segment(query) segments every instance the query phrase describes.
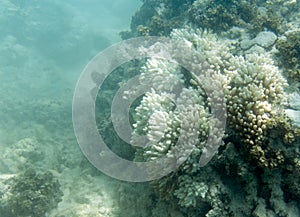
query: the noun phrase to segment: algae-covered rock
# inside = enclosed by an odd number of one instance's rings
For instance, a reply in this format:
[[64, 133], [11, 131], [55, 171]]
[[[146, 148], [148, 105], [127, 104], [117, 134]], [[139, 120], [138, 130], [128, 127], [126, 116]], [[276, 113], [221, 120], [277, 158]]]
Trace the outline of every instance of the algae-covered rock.
[[45, 214], [57, 206], [60, 201], [63, 194], [60, 188], [60, 184], [54, 177], [51, 172], [39, 173], [32, 169], [29, 169], [24, 173], [17, 176], [11, 178], [6, 181], [6, 184], [9, 185], [9, 189], [2, 197], [1, 205], [2, 205], [1, 209], [3, 209], [7, 216], [22, 217], [40, 217], [45, 216]]

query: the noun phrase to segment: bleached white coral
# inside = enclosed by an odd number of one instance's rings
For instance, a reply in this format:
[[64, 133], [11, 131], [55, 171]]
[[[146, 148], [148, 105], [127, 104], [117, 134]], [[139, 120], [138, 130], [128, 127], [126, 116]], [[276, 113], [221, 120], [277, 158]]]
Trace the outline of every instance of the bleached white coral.
[[[136, 108], [136, 121], [134, 125], [133, 125], [136, 130], [137, 128], [138, 133], [145, 135], [148, 131], [149, 121], [152, 114], [157, 111], [171, 111], [174, 106], [173, 102], [172, 101], [173, 96], [169, 94], [165, 93], [158, 94], [153, 89], [151, 92], [147, 92], [145, 96], [143, 98], [140, 106]], [[135, 144], [135, 142], [132, 143]]]
[[[148, 139], [147, 144], [142, 153], [142, 159], [153, 160], [164, 155], [171, 159], [175, 158], [178, 162], [179, 165], [187, 158], [181, 157], [190, 154], [196, 146], [202, 147], [208, 132], [208, 121], [209, 117], [207, 109], [202, 105], [204, 101], [201, 95], [199, 95], [197, 90], [184, 88], [179, 96], [175, 101], [173, 105], [169, 98], [164, 98], [168, 95], [164, 94], [160, 95], [154, 92], [148, 93], [141, 102], [140, 106], [136, 108], [136, 119], [138, 120], [135, 125], [134, 135], [136, 135], [140, 132], [144, 133]], [[135, 140], [134, 143], [139, 142], [139, 140]]]
[[[151, 144], [152, 148], [147, 147], [143, 155], [145, 159], [153, 159], [164, 154], [170, 158], [175, 158], [179, 166], [187, 158], [179, 156], [194, 152], [200, 154], [203, 150], [203, 156], [199, 162], [203, 166], [208, 163], [216, 152], [220, 144], [223, 133], [210, 126], [210, 124], [217, 125], [217, 117], [208, 114], [211, 103], [220, 104], [219, 107], [225, 107], [222, 94], [219, 95], [217, 86], [221, 87], [225, 85], [226, 79], [220, 70], [228, 65], [228, 60], [231, 57], [228, 51], [230, 46], [225, 46], [224, 43], [218, 41], [214, 35], [208, 32], [197, 30], [196, 32], [184, 30], [174, 30], [171, 35], [175, 42], [173, 47], [175, 59], [181, 58], [183, 63], [189, 66], [192, 61], [193, 72], [187, 72], [191, 75], [186, 75], [183, 69], [179, 68], [177, 64], [161, 60], [153, 59], [149, 59], [144, 66], [140, 79], [141, 84], [151, 83], [156, 91], [148, 92], [143, 99], [140, 106], [136, 108], [136, 123], [133, 125], [135, 129], [132, 138], [132, 143], [136, 145], [139, 141], [138, 134], [142, 134], [146, 136], [149, 141], [143, 141], [144, 143]], [[186, 56], [181, 43], [176, 43], [176, 41], [182, 41], [192, 49], [196, 48], [197, 52], [190, 59]], [[176, 99], [170, 93], [168, 97], [168, 104], [174, 99], [174, 102], [168, 105], [164, 103], [167, 90], [175, 93], [178, 88], [181, 89], [179, 94]], [[188, 166], [190, 171], [196, 171], [197, 167], [195, 162], [196, 158], [187, 159], [192, 168]], [[208, 146], [204, 147], [204, 144], [209, 134], [211, 132]], [[183, 82], [185, 77], [190, 77], [188, 81]], [[170, 148], [176, 146], [175, 150]], [[157, 122], [160, 115], [159, 123]]]
[[149, 58], [151, 59], [148, 59], [145, 65], [142, 69], [143, 71], [140, 76], [140, 80], [141, 84], [147, 85], [151, 84], [152, 88], [156, 90], [157, 91], [162, 91], [169, 92], [174, 91], [174, 87], [175, 88], [183, 83], [182, 77], [183, 77], [178, 68], [178, 66], [176, 63], [167, 61], [162, 59], [153, 58]]
[[[177, 29], [172, 31], [171, 36], [175, 41], [173, 49], [175, 59], [180, 59], [181, 63], [191, 66], [191, 72], [186, 72], [179, 68], [177, 64], [160, 60], [148, 60], [143, 69], [140, 83], [147, 83], [147, 78], [151, 82], [158, 91], [154, 94], [148, 92], [136, 110], [137, 121], [134, 126], [134, 134], [144, 133], [150, 141], [157, 141], [155, 156], [160, 156], [156, 151], [160, 150], [167, 156], [172, 156], [180, 162], [180, 157], [178, 153], [196, 153], [201, 154], [199, 167], [206, 165], [218, 151], [218, 147], [222, 144], [223, 131], [221, 129], [226, 120], [226, 108], [228, 113], [229, 126], [241, 135], [250, 146], [258, 145], [264, 138], [265, 132], [273, 117], [280, 111], [279, 106], [283, 96], [286, 83], [279, 70], [267, 54], [250, 54], [246, 57], [234, 56], [231, 52], [233, 48], [230, 40], [219, 39], [213, 34], [205, 31], [197, 30]], [[185, 86], [177, 97], [164, 91], [173, 91], [178, 84]], [[189, 158], [182, 168], [190, 168], [187, 164], [194, 165], [194, 161]], [[157, 99], [162, 99], [169, 94], [170, 95], [168, 103], [162, 103], [165, 99], [158, 103]], [[173, 148], [177, 143], [183, 145], [177, 153]], [[193, 51], [186, 55], [179, 51], [189, 48]], [[144, 151], [144, 156], [155, 153], [150, 149]], [[188, 171], [195, 171], [195, 166], [192, 169]], [[147, 71], [151, 76], [147, 77]]]
[[168, 113], [164, 111], [154, 111], [149, 120], [149, 125], [148, 127], [149, 131], [147, 134], [148, 139], [152, 142], [157, 142], [162, 138], [164, 134], [167, 129], [168, 125], [170, 122], [170, 118]]

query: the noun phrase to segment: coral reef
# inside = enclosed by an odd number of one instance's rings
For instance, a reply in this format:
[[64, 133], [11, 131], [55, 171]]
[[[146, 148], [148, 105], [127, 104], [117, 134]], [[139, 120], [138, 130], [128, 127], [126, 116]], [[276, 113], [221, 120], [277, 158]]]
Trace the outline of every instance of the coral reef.
[[121, 37], [125, 39], [136, 36], [155, 35], [163, 36], [169, 35], [173, 28], [178, 28], [184, 25], [185, 21], [185, 17], [187, 17], [187, 11], [193, 0], [186, 0], [182, 1], [176, 0], [152, 0], [148, 1], [143, 1], [144, 3], [140, 9], [132, 18], [131, 27], [131, 31], [124, 31], [120, 33]]
[[300, 81], [300, 30], [295, 30], [297, 31], [289, 31], [276, 42], [276, 47], [278, 50], [277, 56], [282, 66], [285, 70], [285, 73], [289, 79], [291, 83]]
[[54, 177], [51, 172], [40, 173], [36, 173], [34, 169], [29, 169], [22, 174], [11, 178], [6, 181], [9, 186], [8, 191], [3, 194], [2, 197], [1, 203], [4, 207], [3, 209], [7, 216], [31, 216], [36, 217], [45, 216], [45, 214], [57, 206], [57, 204], [61, 201], [62, 193], [60, 189], [60, 184]]
[[270, 162], [267, 160], [264, 148], [262, 148], [267, 130], [273, 127], [276, 118], [280, 113], [280, 106], [284, 92], [283, 89], [286, 85], [286, 81], [281, 75], [277, 67], [274, 66], [272, 60], [268, 57], [264, 55], [254, 55], [248, 55], [246, 59], [239, 57], [232, 61], [232, 65], [236, 70], [235, 72], [229, 74], [229, 88], [225, 90], [227, 99], [228, 117], [229, 123], [234, 130], [239, 133], [243, 140], [250, 148], [250, 153], [253, 154], [260, 164], [266, 167], [275, 167], [282, 159], [281, 153], [276, 152], [271, 155], [275, 155], [275, 162], [273, 162], [273, 158], [271, 158]]
[[[172, 203], [180, 205], [182, 213], [191, 216], [299, 216], [299, 207], [296, 202], [299, 196], [298, 182], [290, 186], [286, 183], [291, 182], [292, 170], [300, 171], [298, 167], [299, 157], [299, 130], [292, 125], [292, 121], [285, 115], [285, 111], [282, 105], [285, 99], [287, 83], [268, 53], [250, 54], [243, 56], [235, 55], [236, 43], [227, 39], [221, 38], [206, 31], [187, 29], [174, 29], [171, 34], [171, 39], [183, 41], [195, 50], [195, 56], [183, 60], [192, 64], [195, 70], [203, 72], [205, 76], [209, 76], [220, 83], [224, 94], [227, 115], [226, 136], [217, 135], [224, 139], [220, 149], [206, 149], [205, 143], [212, 128], [210, 108], [214, 100], [220, 97], [216, 91], [209, 95], [205, 95], [207, 89], [203, 87], [203, 75], [197, 75], [169, 62], [153, 59], [149, 59], [143, 68], [140, 80], [142, 84], [150, 81], [154, 88], [145, 94], [140, 103], [134, 111], [134, 129], [132, 143], [136, 145], [140, 143], [145, 144], [144, 148], [139, 149], [136, 154], [136, 160], [143, 161], [151, 161], [163, 157], [180, 166], [167, 176], [152, 182], [153, 186], [161, 196]], [[206, 167], [201, 167], [201, 155], [209, 150], [212, 158], [208, 158]], [[184, 86], [178, 98], [174, 98], [172, 92], [179, 83]], [[175, 153], [174, 148], [179, 153], [191, 153], [184, 161]], [[145, 135], [148, 141], [140, 141], [138, 135]], [[217, 86], [210, 82], [212, 89]], [[148, 172], [157, 172], [152, 168]], [[240, 200], [244, 202], [240, 208]]]
[[205, 0], [187, 0], [183, 1], [171, 0], [149, 0], [144, 2], [139, 11], [133, 16], [131, 24], [131, 30], [122, 32], [121, 35], [123, 39], [136, 36], [147, 35], [167, 36], [174, 28], [181, 28], [186, 25], [192, 26], [195, 28], [204, 28], [212, 30], [219, 33], [229, 30], [233, 27], [241, 27], [246, 29], [249, 33], [254, 34], [267, 30], [274, 32], [276, 34], [282, 34], [287, 31], [289, 27], [285, 24], [290, 21], [292, 14], [297, 13], [298, 2], [292, 2], [273, 1], [261, 1], [257, 0], [247, 1], [227, 0], [229, 1]]
[[[227, 114], [225, 135], [220, 135], [222, 139], [222, 146], [218, 147], [205, 167], [199, 163], [200, 156], [207, 152], [205, 144], [211, 130], [211, 103], [216, 93], [209, 95], [205, 94], [206, 90], [201, 82], [202, 78], [170, 62], [149, 59], [143, 67], [140, 80], [142, 84], [151, 83], [153, 90], [147, 92], [132, 112], [134, 121], [133, 144], [147, 144], [142, 148], [137, 150], [135, 158], [139, 161], [150, 161], [162, 158], [166, 158], [181, 165], [169, 175], [151, 183], [158, 194], [158, 201], [165, 200], [172, 207], [179, 208], [181, 213], [175, 216], [214, 216], [281, 217], [286, 216], [295, 217], [300, 215], [299, 196], [300, 177], [299, 172], [300, 164], [299, 145], [300, 141], [299, 116], [299, 100], [290, 97], [299, 94], [299, 10], [300, 2], [277, 0], [263, 1], [259, 0], [245, 1], [230, 0], [226, 1], [208, 0], [181, 1], [159, 0], [144, 0], [143, 5], [133, 18], [131, 28], [122, 38], [144, 35], [163, 35], [187, 44], [195, 50], [196, 56], [183, 57], [185, 65], [192, 65], [195, 71], [214, 78], [209, 85], [215, 87], [213, 80], [218, 80], [222, 87]], [[177, 147], [179, 153], [190, 153], [183, 163], [173, 152]], [[180, 85], [184, 86], [178, 98], [171, 94]], [[141, 141], [139, 135], [145, 136], [146, 140]], [[179, 144], [185, 144], [182, 148]]]
[[0, 167], [1, 171], [5, 171], [7, 173], [17, 173], [27, 168], [32, 166], [34, 164], [38, 165], [38, 162], [42, 161], [44, 157], [44, 153], [41, 150], [40, 145], [36, 138], [24, 138], [16, 143], [16, 144], [11, 145], [10, 149], [8, 149], [4, 152], [0, 161]]
[[189, 18], [192, 24], [194, 24], [198, 27], [213, 29], [213, 30], [218, 32], [222, 31], [227, 30], [233, 26], [238, 25], [243, 22], [244, 23], [249, 23], [255, 18], [255, 14], [257, 7], [252, 1], [248, 2], [249, 1], [237, 1], [233, 0], [227, 1], [219, 1], [213, 0], [209, 1], [202, 1], [198, 0], [193, 3], [189, 9]]

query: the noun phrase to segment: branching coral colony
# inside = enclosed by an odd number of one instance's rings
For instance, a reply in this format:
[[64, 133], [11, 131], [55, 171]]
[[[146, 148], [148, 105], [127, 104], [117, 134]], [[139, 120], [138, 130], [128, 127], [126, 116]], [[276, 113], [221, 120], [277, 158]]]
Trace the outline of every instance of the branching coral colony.
[[[227, 119], [226, 132], [223, 138], [223, 145], [209, 164], [205, 167], [199, 167], [199, 159], [204, 147], [210, 129], [210, 102], [217, 93], [207, 97], [196, 75], [188, 72], [177, 65], [163, 60], [149, 59], [143, 68], [140, 83], [147, 83], [152, 78], [153, 89], [144, 95], [140, 104], [135, 110], [135, 119], [132, 144], [136, 144], [140, 142], [137, 135], [146, 135], [149, 141], [148, 146], [137, 151], [136, 160], [154, 160], [163, 156], [179, 162], [180, 156], [175, 157], [171, 150], [179, 142], [185, 143], [184, 150], [177, 150], [181, 153], [188, 150], [192, 153], [188, 158], [176, 171], [161, 179], [153, 182], [159, 192], [169, 200], [179, 204], [184, 212], [191, 216], [264, 216], [268, 213], [272, 216], [290, 216], [297, 215], [300, 206], [296, 202], [300, 197], [299, 131], [291, 125], [292, 121], [284, 114], [283, 102], [285, 98], [286, 81], [267, 53], [251, 54], [244, 56], [233, 55], [235, 48], [234, 44], [229, 40], [219, 38], [215, 35], [206, 31], [187, 29], [174, 29], [171, 34], [171, 38], [189, 44], [195, 51], [196, 57], [185, 60], [187, 64], [193, 64], [196, 58], [201, 59], [201, 63], [197, 63], [194, 69], [199, 70], [205, 70], [220, 82], [224, 96], [224, 101], [227, 112]], [[177, 84], [181, 84], [185, 86], [175, 102], [171, 93]], [[237, 196], [241, 197], [242, 203], [233, 198]], [[294, 175], [293, 185], [288, 184]]]

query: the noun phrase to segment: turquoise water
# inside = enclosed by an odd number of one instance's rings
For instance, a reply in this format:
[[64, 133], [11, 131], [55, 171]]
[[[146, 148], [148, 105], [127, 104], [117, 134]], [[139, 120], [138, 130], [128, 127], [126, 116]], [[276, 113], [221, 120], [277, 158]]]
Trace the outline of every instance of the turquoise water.
[[[212, 0], [77, 0], [0, 0], [0, 217], [204, 217], [300, 217], [300, 31], [299, 0], [264, 0], [243, 1], [233, 0], [224, 1]], [[143, 164], [158, 160], [158, 164]]]
[[[72, 124], [72, 99], [75, 86], [81, 72], [90, 59], [95, 55], [112, 44], [121, 40], [118, 32], [129, 29], [131, 17], [141, 4], [139, 1], [79, 1], [17, 1], [2, 0], [0, 4], [0, 78], [1, 82], [0, 89], [0, 144], [1, 161], [0, 165], [1, 183], [9, 176], [25, 172], [29, 168], [34, 168], [37, 172], [52, 171], [66, 191], [64, 195], [66, 203], [59, 210], [49, 216], [97, 216], [95, 210], [104, 199], [95, 203], [90, 199], [83, 199], [89, 195], [81, 192], [83, 200], [90, 201], [94, 208], [82, 207], [77, 206], [78, 202], [74, 202], [78, 190], [86, 187], [80, 186], [80, 175], [84, 167], [89, 170], [93, 169], [85, 160], [80, 150], [75, 137]], [[96, 190], [87, 190], [96, 194], [103, 182], [99, 177], [100, 181], [95, 183]], [[5, 217], [11, 216], [1, 209], [0, 216]], [[111, 207], [112, 200], [107, 199], [107, 203]], [[101, 188], [110, 192], [109, 187]], [[83, 174], [82, 179], [88, 179]], [[88, 214], [78, 214], [84, 211]], [[30, 216], [35, 214], [32, 210]]]
[[119, 32], [129, 28], [131, 16], [141, 3], [137, 1], [128, 4], [121, 1], [91, 1], [87, 4], [80, 1], [69, 1], [59, 2], [47, 1], [43, 2], [35, 1], [1, 1], [1, 56], [0, 60], [1, 70], [1, 136], [1, 141], [6, 144], [11, 143], [28, 136], [34, 136], [35, 124], [52, 132], [54, 136], [70, 128], [71, 118], [71, 107], [72, 95], [78, 78], [86, 63], [96, 54], [113, 43], [120, 41]]

